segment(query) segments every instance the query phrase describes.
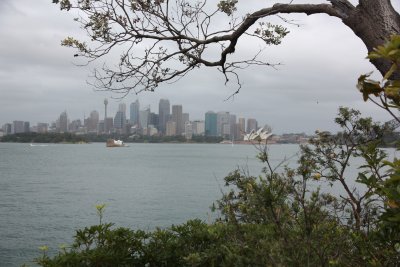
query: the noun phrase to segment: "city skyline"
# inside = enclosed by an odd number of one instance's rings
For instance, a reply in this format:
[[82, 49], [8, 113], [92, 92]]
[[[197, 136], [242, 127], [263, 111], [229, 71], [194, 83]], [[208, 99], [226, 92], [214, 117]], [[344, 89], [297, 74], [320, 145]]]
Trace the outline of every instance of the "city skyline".
[[[107, 98], [101, 103], [99, 103], [98, 109], [88, 110], [84, 112], [82, 117], [73, 117], [70, 115], [67, 116], [71, 121], [80, 119], [82, 122], [86, 119], [90, 117], [90, 113], [96, 111], [99, 116], [99, 120], [103, 120], [105, 116], [105, 110], [104, 103], [107, 99], [107, 117], [110, 118], [110, 117], [114, 118], [115, 115], [119, 110], [121, 104], [126, 104], [126, 119], [131, 121], [131, 113], [128, 107], [136, 102], [141, 103], [137, 98], [136, 101], [129, 104], [125, 103], [117, 103], [114, 108], [110, 110], [110, 102]], [[39, 123], [50, 123], [48, 124], [54, 123], [57, 119], [62, 113], [66, 112], [67, 114], [71, 114], [70, 110], [66, 109], [63, 109], [58, 112], [60, 113], [52, 114], [53, 118], [49, 121], [37, 119], [33, 121], [34, 120], [26, 120], [23, 118], [11, 118], [7, 121], [0, 124], [0, 126], [14, 121], [28, 121], [33, 125]], [[139, 111], [142, 111], [149, 107], [150, 107], [150, 111], [159, 114], [159, 110], [151, 106], [152, 105], [141, 104], [141, 108], [139, 108]], [[209, 109], [205, 110], [203, 115], [199, 117], [191, 116], [190, 121], [204, 120], [206, 112], [210, 111]], [[172, 107], [177, 105], [184, 106], [186, 111], [187, 111], [187, 107], [182, 104], [170, 104], [170, 112], [172, 112]], [[226, 110], [227, 111], [215, 110], [213, 111], [218, 112], [228, 112], [233, 114], [233, 112]], [[234, 114], [239, 118], [245, 117], [238, 114]], [[191, 113], [190, 111], [183, 113]], [[162, 100], [169, 100], [164, 98]]]
[[[4, 134], [10, 134], [27, 132], [31, 131], [36, 132], [58, 132], [87, 133], [106, 134], [113, 133], [128, 134], [159, 135], [185, 135], [188, 140], [193, 135], [220, 136], [237, 140], [242, 139], [244, 134], [262, 127], [255, 118], [245, 118], [229, 112], [230, 111], [208, 111], [200, 118], [195, 118], [191, 117], [189, 112], [182, 112], [186, 111], [181, 104], [175, 104], [171, 105], [168, 99], [159, 99], [158, 110], [151, 110], [151, 105], [141, 105], [138, 99], [128, 105], [124, 102], [120, 102], [114, 115], [109, 112], [108, 99], [104, 99], [103, 104], [103, 110], [92, 110], [89, 116], [82, 119], [69, 117], [65, 109], [60, 115], [50, 122], [43, 121], [35, 123], [28, 121], [13, 120], [1, 125], [0, 131]], [[104, 114], [103, 118], [100, 114]]]

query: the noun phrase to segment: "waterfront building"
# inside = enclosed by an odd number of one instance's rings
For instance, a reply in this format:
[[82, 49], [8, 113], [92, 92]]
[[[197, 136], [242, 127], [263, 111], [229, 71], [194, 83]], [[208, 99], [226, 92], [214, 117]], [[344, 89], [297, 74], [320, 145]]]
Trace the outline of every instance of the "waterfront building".
[[168, 99], [160, 99], [159, 104], [159, 130], [162, 134], [166, 134], [166, 124], [169, 119], [170, 115], [170, 103]]
[[173, 105], [172, 108], [172, 122], [173, 120], [176, 124], [176, 135], [182, 135], [182, 134], [184, 130], [184, 126], [182, 110], [182, 105]]
[[240, 128], [240, 124], [239, 123], [235, 123], [233, 135], [233, 139], [236, 140], [243, 140], [243, 136], [242, 136]]
[[236, 122], [237, 120], [236, 115], [230, 114], [230, 123], [229, 121], [230, 129], [230, 139], [235, 139], [235, 141], [237, 137], [235, 129], [236, 129]]
[[150, 107], [148, 107], [144, 110], [141, 110], [139, 113], [139, 123], [141, 128], [143, 129], [147, 128], [150, 123]]
[[123, 112], [125, 115], [126, 118], [126, 104], [124, 103], [120, 103], [118, 107], [118, 111]]
[[158, 131], [156, 127], [155, 126], [150, 124], [150, 126], [149, 124], [146, 130], [146, 134], [149, 136], [154, 136], [158, 134]]
[[136, 100], [136, 101], [130, 104], [130, 120], [131, 124], [135, 126], [135, 125], [140, 126], [139, 120], [140, 114], [139, 116], [140, 111], [139, 113], [140, 108], [140, 104], [138, 100]]
[[182, 113], [182, 120], [184, 124], [190, 121], [189, 117], [189, 113]]
[[113, 127], [114, 122], [112, 117], [108, 117], [110, 118], [105, 118], [104, 127], [104, 133], [109, 134], [111, 131]]
[[203, 121], [194, 121], [192, 122], [193, 128], [192, 126], [193, 130], [193, 135], [204, 135], [205, 133], [205, 122]]
[[13, 134], [22, 133], [24, 132], [24, 122], [22, 121], [13, 121], [12, 128], [12, 132]]
[[166, 136], [175, 136], [176, 134], [176, 122], [171, 120], [166, 123]]
[[230, 135], [230, 116], [229, 112], [225, 112], [223, 111], [217, 113], [217, 136], [222, 136], [226, 137], [226, 135]]
[[247, 131], [245, 132], [249, 133], [254, 130], [255, 131], [257, 131], [258, 127], [258, 125], [257, 120], [253, 118], [249, 118], [247, 121]]
[[230, 124], [224, 123], [223, 125], [222, 123], [221, 136], [227, 139], [231, 139], [231, 128]]
[[13, 128], [11, 123], [8, 123], [4, 124], [2, 128], [3, 130], [3, 134], [6, 135], [12, 134], [12, 128]]
[[186, 121], [185, 124], [185, 137], [187, 140], [191, 140], [193, 135], [193, 126], [191, 122], [190, 121]]
[[97, 132], [98, 125], [99, 121], [99, 114], [96, 110], [92, 110], [94, 111], [91, 111], [90, 116], [89, 118], [85, 120], [85, 127], [86, 127], [88, 132]]
[[82, 129], [82, 124], [80, 119], [76, 120], [74, 120], [70, 123], [68, 128], [70, 132], [77, 132], [83, 130], [85, 133], [85, 129]]
[[216, 113], [212, 111], [208, 111], [205, 115], [205, 135], [208, 136], [217, 136], [217, 115]]
[[65, 111], [61, 113], [59, 117], [57, 131], [60, 133], [64, 133], [68, 132], [68, 119], [67, 112]]
[[238, 120], [239, 129], [238, 129], [240, 133], [240, 137], [242, 137], [237, 139], [243, 139], [243, 135], [244, 136], [246, 132], [245, 123], [245, 118], [241, 117]]
[[114, 120], [114, 127], [116, 131], [122, 134], [123, 133], [125, 133], [126, 117], [123, 111], [119, 110], [116, 114]]
[[37, 129], [36, 129], [38, 133], [47, 133], [48, 131], [48, 124], [46, 123], [37, 123]]
[[105, 125], [104, 120], [100, 120], [97, 126], [97, 133], [104, 133], [105, 131]]
[[159, 115], [155, 113], [151, 112], [150, 111], [149, 120], [149, 124], [154, 126], [156, 129], [159, 125]]
[[29, 133], [30, 131], [30, 122], [24, 122], [24, 131], [25, 133]]

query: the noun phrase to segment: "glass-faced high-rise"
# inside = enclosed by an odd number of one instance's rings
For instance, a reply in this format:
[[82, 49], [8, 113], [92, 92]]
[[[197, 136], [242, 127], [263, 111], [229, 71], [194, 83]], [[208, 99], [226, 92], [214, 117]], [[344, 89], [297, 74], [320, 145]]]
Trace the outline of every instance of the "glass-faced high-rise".
[[205, 115], [205, 135], [208, 136], [217, 136], [217, 115], [216, 113], [212, 111], [208, 111]]
[[162, 134], [166, 134], [166, 124], [169, 119], [170, 115], [170, 103], [168, 99], [160, 99], [159, 104], [159, 130]]
[[182, 109], [182, 105], [173, 105], [172, 108], [172, 121], [176, 122], [176, 135], [182, 135], [182, 134], [184, 130], [183, 116]]
[[138, 100], [136, 100], [136, 101], [130, 104], [130, 121], [132, 125], [138, 125], [139, 127], [139, 113], [140, 105]]

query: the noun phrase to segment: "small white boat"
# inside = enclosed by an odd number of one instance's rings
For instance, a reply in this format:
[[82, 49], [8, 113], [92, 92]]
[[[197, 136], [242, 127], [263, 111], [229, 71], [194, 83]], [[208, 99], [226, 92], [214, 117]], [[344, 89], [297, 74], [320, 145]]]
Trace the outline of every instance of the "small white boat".
[[126, 147], [128, 146], [124, 144], [123, 141], [119, 140], [112, 139], [108, 139], [106, 145], [106, 147]]

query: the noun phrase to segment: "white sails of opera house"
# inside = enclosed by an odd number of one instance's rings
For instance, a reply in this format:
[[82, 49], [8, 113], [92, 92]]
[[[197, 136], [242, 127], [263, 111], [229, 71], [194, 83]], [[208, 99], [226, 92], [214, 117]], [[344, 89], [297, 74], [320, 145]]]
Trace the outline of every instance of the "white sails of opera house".
[[268, 139], [272, 134], [270, 127], [265, 126], [257, 130], [257, 131], [254, 129], [249, 133], [244, 136], [244, 141], [263, 141]]

